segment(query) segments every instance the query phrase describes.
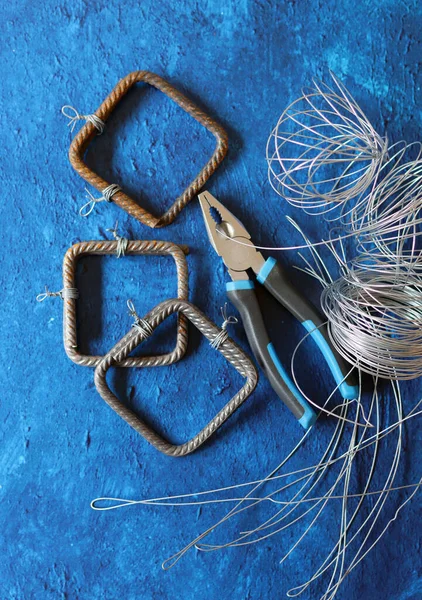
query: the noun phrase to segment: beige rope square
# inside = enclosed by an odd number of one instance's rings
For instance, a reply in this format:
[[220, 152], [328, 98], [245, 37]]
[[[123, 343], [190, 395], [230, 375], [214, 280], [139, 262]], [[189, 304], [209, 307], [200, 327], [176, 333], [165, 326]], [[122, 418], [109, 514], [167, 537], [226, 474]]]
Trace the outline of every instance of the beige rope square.
[[[176, 265], [178, 288], [177, 293], [179, 299], [188, 300], [188, 270], [185, 254], [189, 253], [187, 247], [164, 241], [150, 241], [128, 240], [125, 249], [125, 255], [168, 255], [173, 257]], [[109, 240], [107, 241], [92, 241], [77, 243], [67, 250], [63, 263], [63, 290], [70, 289], [76, 289], [76, 269], [78, 260], [83, 256], [92, 255], [116, 255], [119, 248], [119, 240]], [[97, 366], [103, 357], [82, 354], [78, 349], [77, 330], [77, 299], [64, 292], [62, 296], [64, 305], [64, 347], [69, 358], [76, 364], [93, 367]], [[155, 356], [133, 357], [126, 357], [119, 366], [126, 367], [134, 367], [157, 366], [172, 364], [182, 358], [186, 351], [188, 336], [186, 317], [181, 313], [178, 317], [176, 345], [173, 351]]]

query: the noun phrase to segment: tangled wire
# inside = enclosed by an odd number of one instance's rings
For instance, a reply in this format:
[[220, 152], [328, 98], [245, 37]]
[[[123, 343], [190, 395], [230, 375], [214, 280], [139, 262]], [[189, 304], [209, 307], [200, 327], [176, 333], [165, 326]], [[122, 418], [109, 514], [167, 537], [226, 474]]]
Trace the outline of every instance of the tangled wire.
[[[407, 410], [403, 400], [399, 381], [414, 379], [422, 375], [422, 259], [420, 241], [422, 218], [422, 145], [401, 142], [389, 146], [387, 136], [380, 137], [345, 87], [332, 75], [333, 87], [316, 82], [284, 111], [268, 140], [267, 155], [270, 184], [286, 201], [310, 214], [323, 216], [331, 226], [329, 239], [312, 243], [292, 219], [287, 218], [303, 237], [304, 245], [294, 248], [309, 248], [311, 259], [302, 255], [304, 271], [319, 281], [323, 289], [321, 299], [331, 339], [339, 353], [358, 369], [360, 380], [365, 372], [372, 377], [372, 391], [367, 398], [362, 391], [357, 399], [336, 406], [337, 412], [328, 408], [335, 390], [320, 407], [320, 414], [335, 415], [329, 422], [333, 430], [318, 458], [306, 467], [290, 468], [292, 462], [305, 446], [314, 428], [310, 429], [269, 474], [259, 479], [212, 490], [139, 500], [99, 498], [91, 503], [95, 510], [108, 510], [130, 505], [191, 506], [228, 503], [230, 508], [224, 515], [164, 563], [163, 568], [171, 568], [192, 548], [207, 552], [257, 543], [304, 523], [303, 530], [281, 559], [285, 561], [320, 521], [327, 510], [333, 510], [328, 529], [336, 541], [311, 576], [288, 592], [289, 597], [299, 596], [323, 577], [329, 578], [320, 600], [333, 600], [344, 580], [372, 551], [422, 485], [422, 478], [407, 486], [397, 481], [402, 456], [404, 427], [422, 413], [420, 400]], [[334, 278], [319, 252], [319, 248], [327, 248], [336, 260], [341, 276]], [[388, 501], [394, 491], [412, 490], [392, 511]], [[387, 379], [392, 400], [386, 411], [379, 378]], [[377, 460], [382, 451], [385, 465], [390, 458], [387, 474], [377, 468]], [[264, 505], [269, 512], [263, 519], [251, 509]], [[352, 255], [348, 256], [343, 242], [347, 239], [354, 241]], [[223, 527], [225, 540], [206, 541], [210, 535], [216, 537]], [[292, 358], [292, 377], [300, 389], [295, 372], [295, 351]], [[250, 518], [247, 531], [244, 526], [245, 514]], [[234, 524], [235, 534], [230, 534], [229, 524]], [[359, 460], [359, 477], [354, 477]], [[390, 517], [381, 521], [389, 508]], [[356, 482], [360, 489], [351, 489]]]
[[[346, 238], [355, 239], [355, 255], [340, 258], [342, 273], [339, 279], [326, 287], [322, 297], [322, 306], [327, 317], [330, 336], [338, 351], [369, 374], [393, 380], [417, 378], [421, 375], [422, 340], [421, 331], [422, 303], [420, 274], [422, 267], [420, 240], [422, 217], [422, 144], [416, 143], [408, 144], [401, 142], [388, 146], [388, 138], [379, 135], [345, 87], [332, 75], [334, 89], [323, 83], [316, 83], [284, 111], [268, 140], [267, 155], [270, 181], [274, 189], [290, 203], [312, 214], [323, 214], [331, 226], [331, 248]], [[344, 253], [342, 245], [338, 257]]]

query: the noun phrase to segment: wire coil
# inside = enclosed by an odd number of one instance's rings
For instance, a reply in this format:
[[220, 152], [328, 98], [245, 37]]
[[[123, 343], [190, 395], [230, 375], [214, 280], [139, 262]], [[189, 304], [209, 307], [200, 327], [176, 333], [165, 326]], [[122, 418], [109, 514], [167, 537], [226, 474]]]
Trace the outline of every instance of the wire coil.
[[268, 140], [266, 152], [270, 182], [275, 191], [293, 205], [299, 207], [312, 214], [327, 213], [364, 194], [377, 176], [387, 154], [388, 141], [379, 136], [351, 95], [332, 73], [334, 90], [324, 83], [313, 82], [313, 87], [303, 91], [303, 95], [288, 106], [279, 119]]
[[404, 270], [381, 273], [374, 271], [356, 269], [341, 277], [331, 284], [322, 292], [321, 301], [322, 307], [328, 319], [328, 331], [334, 345], [340, 354], [351, 363], [357, 362], [360, 369], [372, 375], [393, 380], [413, 379], [422, 375], [422, 278], [414, 273]]

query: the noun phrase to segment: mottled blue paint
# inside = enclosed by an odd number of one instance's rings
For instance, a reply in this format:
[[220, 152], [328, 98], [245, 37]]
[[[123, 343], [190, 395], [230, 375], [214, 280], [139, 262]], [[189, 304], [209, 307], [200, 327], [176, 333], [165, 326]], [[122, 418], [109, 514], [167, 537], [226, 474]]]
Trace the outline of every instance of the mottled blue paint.
[[[104, 494], [129, 497], [145, 497], [205, 489], [256, 478], [270, 471], [301, 437], [302, 431], [262, 377], [255, 394], [202, 450], [185, 459], [173, 460], [158, 454], [111, 411], [95, 392], [92, 371], [70, 363], [61, 344], [61, 300], [36, 305], [35, 298], [47, 282], [53, 290], [61, 288], [61, 261], [66, 248], [76, 240], [101, 239], [118, 218], [121, 233], [139, 238], [158, 238], [189, 243], [191, 299], [216, 321], [225, 298], [226, 271], [207, 241], [199, 207], [194, 201], [171, 227], [154, 232], [104, 202], [88, 220], [78, 218], [78, 207], [84, 203], [84, 183], [71, 169], [66, 155], [71, 136], [59, 108], [69, 103], [85, 114], [95, 109], [121, 76], [135, 69], [149, 69], [163, 75], [221, 121], [230, 134], [230, 155], [209, 184], [210, 190], [241, 218], [256, 241], [268, 245], [291, 244], [299, 238], [281, 217], [286, 212], [299, 219], [311, 238], [327, 234], [323, 224], [285, 206], [268, 185], [264, 155], [266, 139], [280, 112], [312, 78], [332, 69], [352, 91], [381, 133], [387, 128], [391, 139], [421, 140], [421, 7], [416, 0], [337, 2], [248, 1], [160, 2], [60, 0], [2, 2], [1, 97], [1, 214], [2, 218], [1, 303], [0, 512], [0, 600], [64, 599], [109, 600], [277, 599], [319, 565], [338, 532], [338, 506], [331, 509], [283, 566], [277, 562], [303, 529], [296, 529], [257, 545], [209, 555], [192, 551], [168, 574], [159, 564], [223, 514], [220, 506], [210, 510], [134, 507], [112, 513], [95, 513], [88, 507], [92, 498]], [[158, 213], [168, 206], [210, 155], [214, 138], [158, 92], [140, 86], [124, 100], [88, 153], [88, 162]], [[184, 440], [214, 415], [241, 384], [240, 378], [192, 328], [188, 355], [182, 363], [165, 369], [119, 372], [112, 385], [156, 426], [176, 440]], [[126, 299], [132, 298], [140, 314], [176, 291], [172, 259], [145, 257], [125, 259], [84, 259], [79, 272], [81, 347], [103, 353], [129, 328]], [[420, 551], [420, 512], [417, 498], [391, 527], [385, 540], [346, 580], [339, 596], [343, 600], [374, 598], [417, 600], [422, 597]], [[302, 389], [318, 402], [323, 400], [333, 381], [317, 350], [306, 342], [299, 354]], [[283, 364], [288, 365], [302, 327], [284, 313], [275, 312], [270, 331]], [[408, 483], [419, 478], [420, 430], [415, 420], [406, 433], [400, 481]], [[316, 425], [305, 451], [294, 462], [296, 469], [308, 465], [321, 450], [332, 430], [332, 422]], [[145, 344], [145, 351], [174, 344], [174, 318]], [[290, 275], [316, 299], [317, 285], [292, 270]], [[421, 390], [417, 382], [405, 388], [405, 404], [412, 407]], [[294, 252], [279, 256], [286, 266], [300, 263]], [[241, 326], [230, 330], [241, 345], [248, 347]], [[392, 518], [402, 494], [393, 497], [387, 516]], [[318, 598], [324, 586], [319, 582], [305, 598]], [[385, 412], [394, 411], [388, 394], [384, 400]]]

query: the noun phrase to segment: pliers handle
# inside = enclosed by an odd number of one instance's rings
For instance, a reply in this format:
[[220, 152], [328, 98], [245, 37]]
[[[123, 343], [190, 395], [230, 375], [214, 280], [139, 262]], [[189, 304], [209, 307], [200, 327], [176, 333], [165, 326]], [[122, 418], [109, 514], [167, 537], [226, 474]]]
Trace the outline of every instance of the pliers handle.
[[[226, 283], [228, 297], [240, 313], [248, 340], [256, 359], [276, 393], [306, 430], [314, 424], [316, 417], [315, 413], [281, 363], [267, 332], [260, 307], [256, 296], [254, 282], [248, 279]], [[358, 397], [358, 388], [349, 366], [332, 346], [325, 324], [317, 309], [300, 294], [288, 279], [281, 265], [274, 258], [268, 258], [257, 275], [258, 280], [305, 328], [318, 346], [324, 357], [344, 398], [351, 399]]]
[[250, 345], [259, 364], [264, 371], [274, 390], [303, 426], [307, 430], [315, 421], [315, 413], [283, 367], [269, 338], [255, 293], [254, 282], [249, 279], [248, 271], [252, 270], [261, 284], [288, 310], [299, 320], [319, 347], [334, 377], [340, 392], [345, 399], [353, 399], [358, 397], [358, 389], [351, 368], [336, 351], [332, 345], [323, 319], [316, 308], [292, 285], [280, 264], [273, 258], [265, 259], [254, 245], [248, 232], [240, 221], [220, 202], [207, 191], [198, 195], [209, 239], [214, 249], [222, 259], [233, 281], [227, 284], [228, 297], [240, 312]]

